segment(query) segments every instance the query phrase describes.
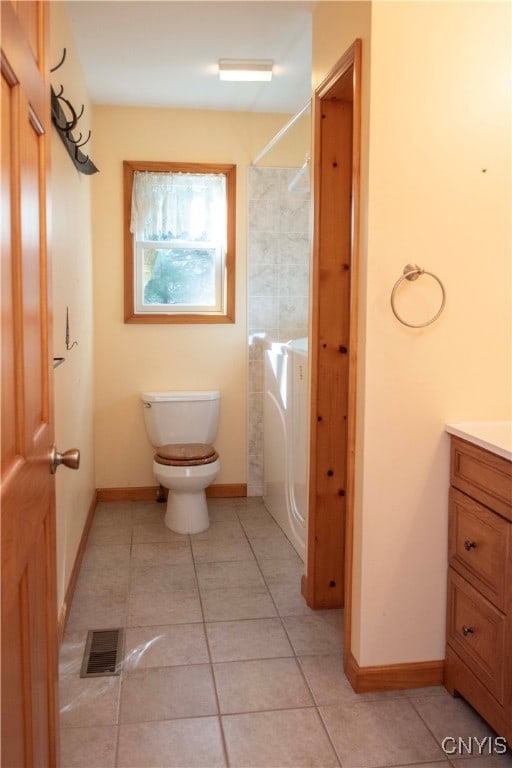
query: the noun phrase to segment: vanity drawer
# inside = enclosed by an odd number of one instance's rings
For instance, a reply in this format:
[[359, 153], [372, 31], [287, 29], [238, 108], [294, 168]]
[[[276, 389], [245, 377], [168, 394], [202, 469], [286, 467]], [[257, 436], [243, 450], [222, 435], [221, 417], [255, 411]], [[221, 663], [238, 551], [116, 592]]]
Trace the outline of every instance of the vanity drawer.
[[512, 463], [506, 459], [453, 436], [451, 442], [451, 484], [481, 503], [493, 509], [508, 520], [512, 522]]
[[504, 615], [499, 611], [450, 567], [448, 581], [447, 643], [476, 675], [485, 686], [502, 705], [504, 701], [504, 672], [506, 620]]
[[452, 487], [449, 496], [449, 564], [457, 570], [501, 610], [505, 610], [507, 586], [512, 575], [511, 559], [512, 555], [510, 536], [511, 526], [506, 520]]

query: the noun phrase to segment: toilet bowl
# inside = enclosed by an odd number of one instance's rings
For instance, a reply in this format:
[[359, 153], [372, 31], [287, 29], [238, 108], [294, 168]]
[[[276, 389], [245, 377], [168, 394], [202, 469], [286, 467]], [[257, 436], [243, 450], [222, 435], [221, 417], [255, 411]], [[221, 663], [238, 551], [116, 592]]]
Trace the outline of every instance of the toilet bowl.
[[205, 490], [216, 478], [220, 470], [220, 459], [212, 443], [217, 429], [220, 394], [216, 391], [200, 392], [144, 392], [141, 397], [144, 407], [145, 423], [151, 443], [156, 449], [153, 460], [153, 472], [159, 484], [168, 489], [167, 507], [165, 515], [165, 524], [172, 531], [183, 534], [193, 534], [206, 530], [210, 525]]
[[[213, 446], [203, 444], [204, 453], [209, 452], [210, 456], [198, 457], [197, 444], [165, 445], [156, 451], [153, 463], [153, 471], [156, 478], [162, 486], [169, 489], [165, 519], [167, 527], [177, 533], [190, 534], [202, 532], [209, 527], [209, 518], [205, 490], [216, 478], [220, 469], [220, 460]], [[194, 458], [183, 458], [187, 453]]]

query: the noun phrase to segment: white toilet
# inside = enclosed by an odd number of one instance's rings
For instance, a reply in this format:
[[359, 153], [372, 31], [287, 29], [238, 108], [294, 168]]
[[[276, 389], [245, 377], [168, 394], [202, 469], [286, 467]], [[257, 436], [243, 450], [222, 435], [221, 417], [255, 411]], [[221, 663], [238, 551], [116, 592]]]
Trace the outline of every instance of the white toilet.
[[144, 411], [145, 424], [150, 441], [156, 450], [153, 463], [153, 471], [158, 482], [169, 490], [165, 518], [165, 523], [169, 529], [182, 534], [193, 534], [206, 530], [209, 526], [209, 521], [205, 490], [216, 478], [220, 469], [220, 459], [213, 445], [217, 430], [220, 395], [219, 391], [165, 392], [145, 392], [141, 394]]

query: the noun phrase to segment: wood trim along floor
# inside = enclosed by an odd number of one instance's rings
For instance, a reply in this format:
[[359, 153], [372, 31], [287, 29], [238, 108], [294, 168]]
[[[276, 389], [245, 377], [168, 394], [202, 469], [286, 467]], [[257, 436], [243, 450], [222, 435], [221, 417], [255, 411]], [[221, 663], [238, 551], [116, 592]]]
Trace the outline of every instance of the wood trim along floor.
[[376, 666], [360, 667], [352, 654], [350, 654], [345, 665], [345, 673], [352, 687], [356, 693], [361, 693], [443, 685], [444, 673], [444, 660], [408, 663]]
[[[97, 502], [118, 501], [138, 501], [155, 500], [158, 488], [157, 486], [148, 486], [144, 487], [106, 488], [97, 488]], [[208, 498], [222, 498], [247, 497], [247, 485], [243, 483], [236, 484], [215, 484], [206, 488], [206, 494]]]
[[57, 631], [58, 643], [61, 644], [69, 611], [74, 594], [87, 541], [97, 503], [97, 492], [95, 491], [92, 498], [83, 531], [81, 537], [71, 574], [66, 591], [64, 601], [59, 612]]

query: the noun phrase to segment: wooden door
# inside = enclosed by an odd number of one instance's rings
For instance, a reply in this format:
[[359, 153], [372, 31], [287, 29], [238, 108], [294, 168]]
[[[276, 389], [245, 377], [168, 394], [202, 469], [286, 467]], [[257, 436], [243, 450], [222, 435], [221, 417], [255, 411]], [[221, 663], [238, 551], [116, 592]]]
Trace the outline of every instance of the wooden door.
[[1, 761], [3, 767], [34, 766], [45, 768], [56, 766], [56, 690], [57, 670], [54, 482], [50, 470], [49, 453], [53, 440], [51, 396], [51, 354], [49, 338], [49, 289], [47, 273], [46, 186], [50, 96], [46, 67], [46, 2], [1, 0], [2, 46], [1, 60], [2, 84], [1, 192], [2, 196], [1, 285], [2, 376], [1, 381], [2, 431], [1, 454], [1, 524], [2, 604]]

